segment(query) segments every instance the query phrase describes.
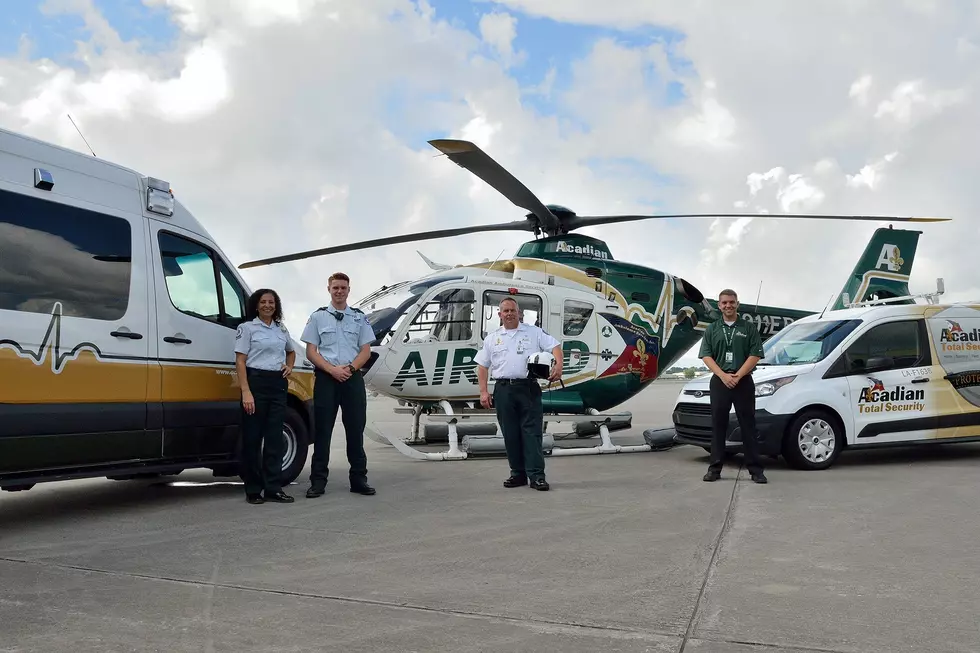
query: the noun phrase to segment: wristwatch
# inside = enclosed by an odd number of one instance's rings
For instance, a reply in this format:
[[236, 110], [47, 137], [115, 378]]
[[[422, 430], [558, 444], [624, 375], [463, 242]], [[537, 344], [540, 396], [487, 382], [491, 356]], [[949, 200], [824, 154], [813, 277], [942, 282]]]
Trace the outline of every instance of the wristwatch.
[[351, 374], [355, 374], [357, 371], [357, 369], [352, 365], [354, 364], [348, 364], [348, 366], [347, 366], [351, 373]]

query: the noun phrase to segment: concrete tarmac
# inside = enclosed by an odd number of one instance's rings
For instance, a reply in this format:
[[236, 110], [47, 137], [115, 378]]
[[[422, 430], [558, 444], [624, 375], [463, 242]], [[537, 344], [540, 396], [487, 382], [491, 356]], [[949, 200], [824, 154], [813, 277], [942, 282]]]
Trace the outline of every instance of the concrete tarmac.
[[[240, 483], [216, 482], [207, 471], [184, 472], [174, 482], [87, 480], [39, 485], [27, 492], [0, 495], [0, 652], [109, 651], [406, 651], [652, 651], [670, 653], [980, 652], [980, 566], [974, 557], [980, 532], [974, 500], [980, 493], [980, 446], [960, 445], [845, 453], [832, 470], [805, 474], [769, 460], [769, 485], [753, 485], [735, 457], [718, 483], [702, 483], [708, 454], [689, 445], [652, 453], [548, 458], [549, 493], [501, 487], [508, 468], [504, 458], [443, 462], [413, 461], [389, 447], [367, 440], [370, 480], [379, 493], [371, 498], [348, 493], [343, 429], [338, 418], [326, 496], [306, 500], [307, 472], [289, 490], [296, 503], [248, 505]], [[612, 435], [618, 443], [641, 442], [644, 428], [667, 427], [679, 382], [660, 381], [621, 409], [633, 411], [633, 429]], [[372, 400], [370, 417], [388, 434], [407, 436], [410, 418], [390, 413], [392, 401]]]

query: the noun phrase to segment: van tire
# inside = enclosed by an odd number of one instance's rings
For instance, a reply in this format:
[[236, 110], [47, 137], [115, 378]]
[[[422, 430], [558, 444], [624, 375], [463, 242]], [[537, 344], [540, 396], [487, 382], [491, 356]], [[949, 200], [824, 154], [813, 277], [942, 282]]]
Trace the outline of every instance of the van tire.
[[[827, 410], [811, 408], [803, 411], [793, 420], [783, 437], [782, 448], [782, 455], [792, 468], [804, 470], [824, 470], [833, 465], [845, 444], [843, 428], [839, 419]], [[833, 447], [829, 455], [820, 455], [819, 451], [813, 451], [813, 438], [820, 438], [822, 445]], [[829, 429], [830, 439], [827, 443], [827, 429]]]
[[285, 441], [282, 480], [283, 487], [287, 486], [296, 480], [306, 465], [310, 443], [309, 431], [299, 412], [294, 408], [287, 405], [283, 428], [283, 436]]

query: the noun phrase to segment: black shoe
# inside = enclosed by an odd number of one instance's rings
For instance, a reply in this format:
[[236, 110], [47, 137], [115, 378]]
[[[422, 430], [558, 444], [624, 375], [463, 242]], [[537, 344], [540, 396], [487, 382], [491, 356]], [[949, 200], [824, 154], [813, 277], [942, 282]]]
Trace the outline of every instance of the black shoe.
[[528, 481], [527, 477], [523, 476], [511, 476], [503, 482], [503, 486], [507, 488], [512, 488], [527, 485]]
[[259, 494], [247, 494], [246, 499], [248, 503], [257, 505], [265, 503], [263, 497]]
[[265, 501], [281, 503], [290, 503], [294, 502], [294, 498], [288, 495], [281, 490], [271, 495], [267, 493], [265, 496]]
[[306, 493], [306, 498], [315, 498], [321, 496], [325, 493], [325, 488], [319, 488], [311, 486]]
[[756, 483], [762, 484], [766, 484], [768, 481], [766, 477], [763, 472], [760, 472], [751, 476], [752, 480]]
[[365, 483], [366, 484], [352, 485], [349, 492], [356, 493], [364, 495], [372, 495], [376, 494], [376, 490], [372, 487]]
[[703, 481], [708, 482], [712, 482], [716, 481], [720, 479], [720, 472], [714, 471], [709, 471], [703, 476]]
[[530, 483], [530, 488], [540, 491], [547, 491], [551, 488], [549, 484], [544, 478], [532, 480]]

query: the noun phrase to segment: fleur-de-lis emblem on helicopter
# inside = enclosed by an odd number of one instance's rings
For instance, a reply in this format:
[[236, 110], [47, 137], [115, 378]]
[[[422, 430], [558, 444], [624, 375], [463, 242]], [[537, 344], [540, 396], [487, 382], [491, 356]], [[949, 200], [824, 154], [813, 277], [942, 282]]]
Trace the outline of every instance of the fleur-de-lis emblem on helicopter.
[[893, 248], [892, 254], [889, 258], [889, 261], [892, 265], [895, 270], [900, 270], [904, 260], [900, 255], [900, 251], [897, 246]]
[[646, 351], [645, 342], [641, 339], [637, 339], [636, 348], [632, 355], [639, 360], [639, 368], [641, 371], [645, 369], [650, 355]]

